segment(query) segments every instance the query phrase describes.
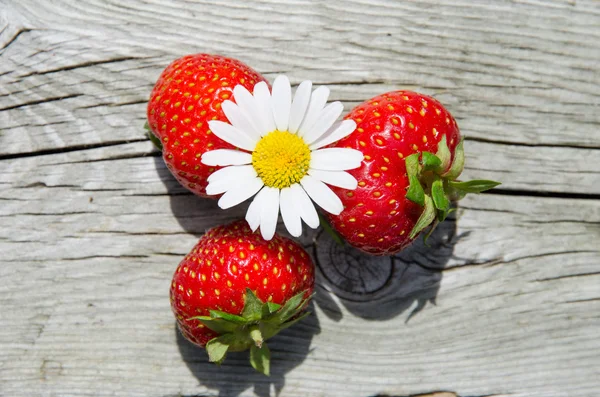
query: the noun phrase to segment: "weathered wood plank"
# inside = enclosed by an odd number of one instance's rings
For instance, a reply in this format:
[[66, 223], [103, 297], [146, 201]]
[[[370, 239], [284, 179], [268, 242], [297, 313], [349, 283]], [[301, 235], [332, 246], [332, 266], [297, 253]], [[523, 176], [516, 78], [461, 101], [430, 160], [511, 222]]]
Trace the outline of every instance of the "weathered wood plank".
[[[0, 294], [3, 329], [0, 333], [3, 349], [0, 383], [5, 395], [43, 394], [118, 395], [196, 395], [220, 389], [224, 395], [252, 395], [251, 386], [260, 395], [267, 395], [271, 382], [286, 396], [324, 395], [333, 396], [389, 394], [405, 395], [434, 390], [449, 390], [461, 395], [565, 395], [592, 396], [596, 390], [598, 340], [594, 332], [600, 324], [598, 278], [600, 207], [598, 201], [485, 195], [468, 198], [461, 205], [456, 220], [447, 221], [433, 239], [434, 249], [424, 249], [421, 243], [372, 269], [374, 286], [365, 294], [348, 283], [352, 273], [363, 268], [335, 270], [335, 266], [370, 260], [351, 250], [341, 251], [324, 235], [307, 234], [303, 243], [312, 250], [312, 237], [317, 238], [316, 254], [320, 269], [314, 317], [273, 341], [272, 345], [279, 369], [271, 379], [256, 376], [246, 367], [244, 354], [232, 356], [221, 370], [206, 363], [205, 355], [176, 337], [167, 297], [168, 285], [174, 267], [204, 229], [244, 214], [242, 208], [229, 213], [218, 210], [213, 202], [185, 194], [163, 168], [160, 157], [134, 157], [149, 152], [148, 143], [37, 157], [37, 171], [23, 165], [35, 158], [11, 160], [0, 186], [0, 249], [3, 253]], [[135, 158], [115, 159], [115, 152]]]
[[[225, 0], [220, 2], [86, 1], [41, 2], [0, 0], [0, 279], [0, 396], [60, 395], [121, 396], [240, 395], [323, 396], [426, 395], [430, 397], [485, 396], [597, 396], [599, 371], [600, 249], [599, 153], [600, 8], [595, 0], [445, 2], [376, 0], [321, 1]], [[395, 257], [373, 258], [336, 245], [324, 233], [308, 232], [300, 241], [315, 257], [318, 267], [318, 287], [311, 317], [271, 341], [276, 369], [271, 379], [251, 371], [243, 354], [232, 355], [221, 369], [207, 363], [205, 354], [186, 343], [176, 332], [167, 297], [169, 280], [177, 263], [207, 228], [243, 216], [244, 206], [224, 213], [212, 201], [199, 199], [182, 189], [167, 171], [141, 130], [147, 95], [163, 66], [179, 55], [200, 51], [222, 53], [242, 59], [270, 78], [286, 72], [296, 84], [307, 78], [332, 87], [332, 99], [342, 100], [347, 108], [388, 89], [411, 88], [437, 96], [455, 115], [468, 139], [465, 177], [503, 180], [502, 192], [466, 198], [453, 218], [442, 224], [426, 249], [420, 241]]]
[[[557, 2], [552, 5], [505, 2], [481, 2], [475, 7], [467, 3], [397, 2], [385, 0], [366, 3], [359, 1], [335, 2], [225, 2], [219, 7], [211, 7], [208, 3], [186, 4], [174, 2], [159, 7], [144, 1], [130, 1], [126, 7], [100, 2], [12, 2], [3, 10], [6, 28], [0, 37], [4, 46], [0, 68], [0, 122], [4, 133], [2, 153], [13, 154], [142, 138], [144, 103], [158, 74], [173, 58], [189, 52], [217, 52], [239, 57], [270, 77], [282, 72], [289, 74], [295, 83], [307, 78], [333, 87], [333, 99], [343, 100], [347, 107], [387, 90], [413, 88], [435, 95], [453, 111], [466, 135], [479, 139], [534, 146], [600, 147], [597, 85], [600, 80], [596, 65], [600, 56], [600, 16], [593, 1], [578, 1], [575, 5]], [[263, 12], [269, 12], [273, 19], [266, 28]]]
[[[600, 170], [596, 165], [600, 160], [600, 151], [586, 148], [536, 148], [471, 141], [466, 144], [467, 156], [467, 165], [463, 177], [467, 179], [484, 178], [503, 181], [502, 189], [530, 192], [564, 193], [594, 195], [600, 194]], [[157, 166], [161, 175], [168, 176], [158, 152], [154, 151], [151, 143], [147, 140], [142, 142], [104, 147], [49, 156], [37, 156], [3, 161], [5, 170], [0, 170], [0, 183], [10, 183], [19, 188], [42, 184], [49, 187], [57, 185], [72, 185], [84, 190], [111, 189], [117, 190], [122, 194], [130, 194], [129, 185], [134, 177], [155, 185], [161, 182], [156, 178]], [[178, 189], [176, 183], [167, 178], [162, 178], [167, 180], [171, 189]], [[21, 191], [15, 190], [12, 194], [16, 196]], [[83, 166], [87, 172], [80, 172]], [[180, 194], [185, 191], [179, 188]]]

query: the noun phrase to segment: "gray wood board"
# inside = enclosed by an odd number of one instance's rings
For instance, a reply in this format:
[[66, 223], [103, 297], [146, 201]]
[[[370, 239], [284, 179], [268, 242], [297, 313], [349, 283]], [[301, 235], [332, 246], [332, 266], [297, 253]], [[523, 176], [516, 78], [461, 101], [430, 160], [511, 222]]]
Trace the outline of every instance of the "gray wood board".
[[[132, 1], [0, 1], [0, 372], [0, 396], [254, 396], [405, 396], [421, 394], [433, 397], [480, 396], [597, 396], [600, 385], [600, 247], [600, 112], [600, 4], [596, 1], [324, 1]], [[168, 286], [176, 265], [206, 229], [243, 216], [245, 207], [222, 212], [213, 201], [197, 198], [178, 186], [144, 135], [145, 102], [160, 71], [175, 57], [194, 52], [220, 53], [241, 59], [270, 78], [285, 72], [296, 85], [305, 78], [332, 88], [332, 99], [343, 101], [346, 109], [385, 91], [408, 88], [434, 95], [452, 111], [468, 140], [466, 177], [503, 180], [500, 190], [461, 201], [458, 212], [433, 234], [430, 249], [419, 242], [394, 257], [374, 258], [334, 244], [325, 233], [309, 231], [300, 239], [318, 263], [317, 292], [310, 317], [272, 340], [275, 372], [269, 379], [251, 371], [244, 353], [231, 355], [221, 369], [208, 363], [206, 354], [178, 336], [168, 302]]]

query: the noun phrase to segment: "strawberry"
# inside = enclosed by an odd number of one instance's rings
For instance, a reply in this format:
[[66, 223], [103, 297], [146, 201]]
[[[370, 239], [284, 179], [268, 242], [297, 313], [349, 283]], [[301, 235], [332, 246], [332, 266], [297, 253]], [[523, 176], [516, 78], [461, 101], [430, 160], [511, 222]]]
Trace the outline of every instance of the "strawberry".
[[151, 132], [150, 137], [155, 144], [162, 145], [164, 159], [169, 169], [181, 184], [196, 194], [205, 197], [211, 197], [206, 194], [207, 178], [216, 168], [203, 165], [200, 160], [203, 153], [217, 149], [233, 149], [234, 147], [212, 134], [207, 123], [212, 120], [228, 121], [221, 107], [221, 103], [226, 100], [233, 100], [233, 88], [239, 84], [251, 91], [256, 83], [265, 81], [263, 77], [248, 66], [237, 60], [217, 55], [198, 54], [188, 55], [174, 61], [162, 72], [151, 94], [147, 109], [148, 126]]
[[254, 368], [268, 375], [270, 353], [264, 341], [305, 317], [308, 313], [301, 314], [314, 291], [314, 266], [307, 252], [297, 243], [277, 235], [271, 241], [266, 241], [257, 233], [253, 233], [245, 221], [239, 221], [209, 230], [179, 265], [173, 277], [170, 292], [171, 305], [181, 332], [191, 342], [206, 348], [211, 362], [221, 363], [228, 351], [241, 351], [250, 349], [250, 361]]
[[349, 136], [337, 142], [332, 146], [353, 148], [363, 151], [364, 159], [360, 168], [349, 171], [359, 182], [356, 191], [345, 191], [338, 188], [334, 189], [343, 202], [345, 209], [339, 216], [328, 215], [332, 226], [350, 244], [366, 252], [378, 255], [391, 254], [400, 251], [414, 240], [418, 234], [431, 225], [430, 233], [437, 223], [444, 220], [450, 210], [450, 201], [462, 198], [466, 193], [483, 191], [498, 186], [498, 182], [478, 180], [467, 182], [456, 181], [464, 166], [463, 142], [455, 119], [438, 101], [425, 95], [408, 91], [396, 91], [377, 96], [355, 107], [345, 118], [357, 122], [357, 129]]

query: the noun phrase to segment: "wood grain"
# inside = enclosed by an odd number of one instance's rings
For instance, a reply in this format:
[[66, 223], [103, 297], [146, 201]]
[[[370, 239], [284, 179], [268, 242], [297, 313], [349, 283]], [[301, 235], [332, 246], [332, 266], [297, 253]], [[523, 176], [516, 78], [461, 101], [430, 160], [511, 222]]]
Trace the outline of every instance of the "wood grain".
[[[600, 239], [600, 90], [600, 3], [593, 0], [512, 1], [276, 0], [218, 1], [0, 0], [0, 280], [0, 396], [322, 396], [467, 397], [598, 396], [599, 383]], [[374, 258], [336, 244], [322, 231], [307, 231], [300, 241], [314, 257], [318, 269], [317, 290], [311, 317], [272, 340], [275, 374], [268, 379], [250, 370], [245, 353], [231, 355], [221, 369], [208, 363], [204, 352], [191, 346], [176, 333], [167, 295], [170, 278], [179, 260], [208, 228], [243, 216], [245, 207], [222, 212], [213, 201], [196, 198], [178, 185], [144, 135], [145, 103], [157, 75], [175, 57], [194, 52], [220, 53], [240, 58], [270, 78], [286, 72], [296, 85], [305, 78], [331, 87], [333, 100], [342, 100], [347, 109], [384, 91], [407, 88], [434, 95], [454, 113], [467, 140], [467, 177], [503, 180], [501, 189], [462, 201], [455, 216], [443, 223], [431, 238], [431, 248], [418, 242], [394, 257]]]

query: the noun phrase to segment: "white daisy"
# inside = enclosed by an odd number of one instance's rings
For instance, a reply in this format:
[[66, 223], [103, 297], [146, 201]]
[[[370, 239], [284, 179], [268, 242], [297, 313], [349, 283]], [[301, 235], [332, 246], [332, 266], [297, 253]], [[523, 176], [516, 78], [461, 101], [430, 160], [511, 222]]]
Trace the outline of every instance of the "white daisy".
[[324, 210], [337, 215], [344, 209], [341, 200], [326, 184], [352, 190], [357, 187], [357, 180], [344, 170], [359, 168], [364, 156], [360, 151], [347, 148], [322, 148], [347, 136], [355, 130], [357, 124], [352, 120], [336, 121], [343, 111], [341, 102], [333, 102], [326, 106], [330, 90], [325, 87], [319, 87], [311, 93], [312, 83], [306, 80], [300, 84], [293, 97], [289, 80], [286, 76], [278, 76], [275, 81], [271, 93], [265, 81], [255, 85], [253, 95], [240, 84], [233, 89], [236, 103], [224, 100], [221, 107], [230, 123], [214, 120], [209, 122], [210, 130], [218, 137], [240, 149], [236, 150], [221, 149], [203, 153], [201, 161], [208, 166], [225, 166], [208, 177], [207, 195], [222, 195], [217, 204], [223, 209], [230, 208], [256, 195], [248, 209], [246, 219], [253, 231], [259, 228], [264, 239], [269, 240], [274, 236], [279, 211], [290, 234], [297, 237], [302, 233], [301, 219], [311, 228], [319, 227], [319, 218], [311, 199]]

